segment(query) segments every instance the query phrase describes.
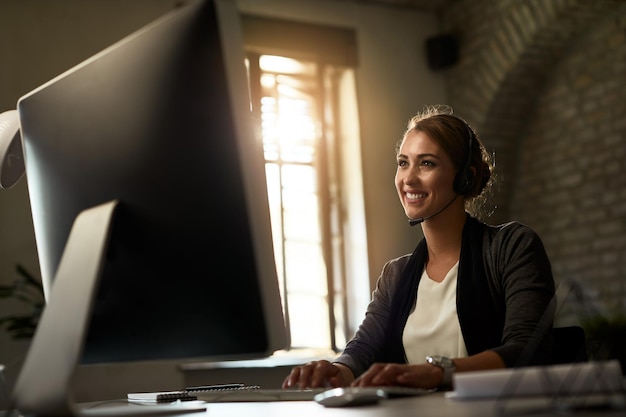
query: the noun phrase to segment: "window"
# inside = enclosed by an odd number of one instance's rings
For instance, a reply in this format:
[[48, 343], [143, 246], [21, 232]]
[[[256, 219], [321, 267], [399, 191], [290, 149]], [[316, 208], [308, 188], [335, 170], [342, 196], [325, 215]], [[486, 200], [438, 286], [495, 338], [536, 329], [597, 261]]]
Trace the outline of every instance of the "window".
[[[244, 33], [248, 49], [247, 60], [250, 77], [251, 102], [257, 130], [263, 141], [276, 263], [290, 336], [293, 348], [342, 349], [353, 330], [347, 322], [350, 301], [346, 290], [350, 285], [351, 271], [367, 269], [365, 256], [357, 258], [362, 265], [354, 268], [353, 234], [345, 213], [353, 203], [354, 193], [347, 197], [341, 157], [351, 141], [345, 140], [341, 125], [343, 109], [354, 105], [354, 80], [350, 61], [328, 54], [328, 42], [324, 42], [323, 53], [310, 53], [317, 49], [295, 41], [296, 48], [280, 46], [284, 39], [318, 40], [338, 30], [310, 33], [318, 27], [244, 16]], [[280, 36], [267, 40], [268, 26], [275, 29], [278, 24]], [[366, 274], [359, 277], [365, 283], [369, 282]], [[353, 191], [358, 195], [363, 191], [356, 187]], [[353, 116], [351, 126], [359, 123]], [[354, 41], [351, 33], [348, 44]]]

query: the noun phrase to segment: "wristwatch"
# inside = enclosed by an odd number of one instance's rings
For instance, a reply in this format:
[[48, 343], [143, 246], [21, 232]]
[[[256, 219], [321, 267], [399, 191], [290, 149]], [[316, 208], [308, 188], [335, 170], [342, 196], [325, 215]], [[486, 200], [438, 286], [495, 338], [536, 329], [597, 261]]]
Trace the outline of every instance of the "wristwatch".
[[452, 388], [452, 377], [456, 367], [454, 362], [450, 358], [443, 356], [426, 356], [426, 362], [432, 365], [437, 366], [443, 369], [443, 381], [439, 388], [448, 389]]

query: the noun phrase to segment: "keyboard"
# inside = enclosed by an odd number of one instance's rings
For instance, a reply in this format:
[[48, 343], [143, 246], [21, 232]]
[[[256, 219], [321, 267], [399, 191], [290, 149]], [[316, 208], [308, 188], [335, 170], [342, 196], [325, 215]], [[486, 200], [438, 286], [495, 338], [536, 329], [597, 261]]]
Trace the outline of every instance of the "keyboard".
[[[293, 389], [280, 389], [256, 388], [254, 389], [243, 389], [233, 390], [193, 392], [198, 400], [209, 402], [258, 402], [281, 401], [309, 401], [316, 400], [316, 395], [333, 391], [333, 388]], [[405, 387], [350, 387], [345, 389], [354, 395], [360, 391], [369, 392], [373, 390], [377, 390], [383, 398], [396, 398], [400, 397], [421, 395], [434, 391], [417, 388]]]
[[197, 400], [209, 402], [259, 402], [282, 401], [312, 401], [316, 395], [329, 389], [327, 388], [301, 389], [284, 389], [256, 388], [254, 389], [222, 390], [195, 392], [192, 394], [197, 397]]

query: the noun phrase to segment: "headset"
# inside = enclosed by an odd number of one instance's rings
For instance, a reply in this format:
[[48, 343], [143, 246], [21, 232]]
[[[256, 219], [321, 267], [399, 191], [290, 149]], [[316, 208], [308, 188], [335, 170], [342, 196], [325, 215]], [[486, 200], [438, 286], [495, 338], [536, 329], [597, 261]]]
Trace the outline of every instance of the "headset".
[[448, 115], [451, 116], [462, 122], [466, 126], [468, 133], [468, 151], [467, 158], [463, 167], [456, 175], [454, 179], [453, 186], [455, 193], [462, 196], [469, 192], [474, 184], [474, 175], [470, 169], [472, 154], [472, 149], [474, 137], [474, 133], [468, 123], [460, 117], [450, 114]]

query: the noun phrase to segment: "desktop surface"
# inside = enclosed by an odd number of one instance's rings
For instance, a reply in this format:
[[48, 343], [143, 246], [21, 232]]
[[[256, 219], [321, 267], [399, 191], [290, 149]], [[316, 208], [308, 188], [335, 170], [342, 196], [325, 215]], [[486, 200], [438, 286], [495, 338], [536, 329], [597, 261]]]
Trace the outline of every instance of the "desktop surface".
[[[313, 417], [336, 416], [345, 417], [349, 416], [368, 417], [406, 417], [410, 416], [431, 417], [481, 417], [496, 416], [500, 417], [527, 416], [541, 417], [570, 415], [580, 417], [624, 416], [626, 412], [624, 408], [624, 394], [612, 395], [610, 404], [614, 407], [593, 407], [572, 411], [551, 407], [555, 403], [550, 398], [522, 398], [496, 401], [492, 399], [476, 400], [460, 400], [449, 398], [442, 391], [427, 395], [383, 400], [375, 404], [350, 407], [327, 407], [312, 401], [206, 403], [206, 411], [185, 413], [178, 413], [177, 416], [196, 417], [208, 415], [212, 417], [239, 417], [243, 416], [266, 417]], [[600, 405], [598, 397], [578, 398], [579, 404]], [[84, 404], [81, 408], [96, 412], [99, 403]], [[127, 406], [120, 404], [122, 416]], [[105, 407], [112, 406], [109, 402], [101, 403]]]

